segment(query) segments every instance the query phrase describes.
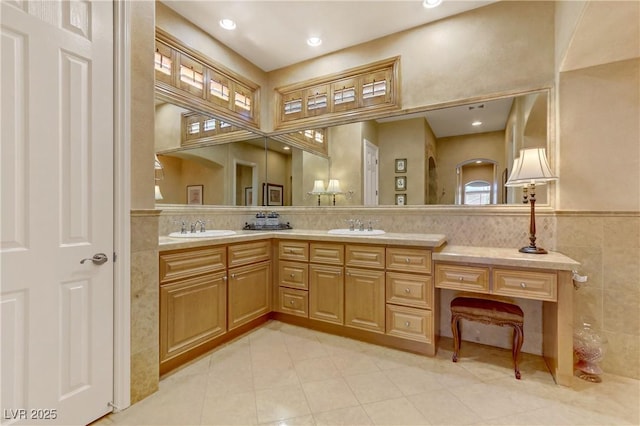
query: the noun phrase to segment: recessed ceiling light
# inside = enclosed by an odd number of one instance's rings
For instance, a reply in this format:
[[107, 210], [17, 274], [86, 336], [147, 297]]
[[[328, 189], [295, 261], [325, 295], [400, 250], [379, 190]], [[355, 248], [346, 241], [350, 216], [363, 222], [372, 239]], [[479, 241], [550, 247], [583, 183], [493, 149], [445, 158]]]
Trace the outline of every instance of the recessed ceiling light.
[[423, 0], [423, 7], [428, 8], [434, 8], [438, 6], [442, 3], [443, 0]]
[[316, 47], [321, 45], [322, 43], [322, 39], [319, 37], [311, 37], [307, 39], [307, 43], [309, 46]]
[[479, 126], [483, 124], [481, 121], [475, 121], [471, 123], [473, 127], [474, 126]]
[[228, 30], [232, 30], [236, 28], [236, 22], [230, 19], [223, 19], [219, 21], [220, 26], [224, 29]]
[[284, 148], [282, 149], [286, 150], [290, 150], [290, 147], [287, 145], [286, 145], [282, 147]]

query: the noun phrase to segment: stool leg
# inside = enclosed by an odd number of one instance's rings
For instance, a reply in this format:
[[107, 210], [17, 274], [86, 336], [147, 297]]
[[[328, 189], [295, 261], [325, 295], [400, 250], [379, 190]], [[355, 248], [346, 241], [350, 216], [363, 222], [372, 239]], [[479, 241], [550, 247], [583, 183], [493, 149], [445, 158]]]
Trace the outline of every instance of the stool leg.
[[457, 362], [460, 348], [460, 342], [461, 336], [459, 322], [460, 317], [456, 315], [451, 317], [451, 325], [454, 344], [454, 351], [452, 359], [453, 362]]
[[514, 324], [513, 354], [514, 366], [515, 375], [516, 379], [521, 379], [521, 375], [518, 364], [518, 359], [523, 342], [523, 324]]

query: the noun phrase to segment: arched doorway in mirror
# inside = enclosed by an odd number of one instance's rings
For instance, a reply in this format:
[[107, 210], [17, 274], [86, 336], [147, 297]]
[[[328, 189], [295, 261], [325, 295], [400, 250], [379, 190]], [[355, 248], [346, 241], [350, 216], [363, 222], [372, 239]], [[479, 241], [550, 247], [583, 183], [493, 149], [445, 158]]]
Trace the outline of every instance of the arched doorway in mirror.
[[476, 205], [497, 204], [498, 200], [498, 171], [497, 162], [492, 160], [481, 158], [475, 158], [463, 162], [457, 165], [456, 170], [457, 179], [456, 196], [456, 204], [460, 205], [465, 204]]

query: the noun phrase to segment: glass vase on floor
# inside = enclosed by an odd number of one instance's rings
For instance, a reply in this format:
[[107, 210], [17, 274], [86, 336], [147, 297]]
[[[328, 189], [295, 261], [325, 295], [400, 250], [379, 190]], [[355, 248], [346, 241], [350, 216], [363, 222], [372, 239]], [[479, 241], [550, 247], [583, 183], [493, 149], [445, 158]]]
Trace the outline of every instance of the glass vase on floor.
[[582, 326], [574, 332], [574, 350], [577, 360], [575, 367], [578, 370], [580, 379], [598, 383], [602, 381], [601, 375], [603, 371], [599, 364], [604, 357], [607, 345], [607, 341], [606, 337], [598, 335], [592, 328], [593, 321], [587, 318], [582, 320]]

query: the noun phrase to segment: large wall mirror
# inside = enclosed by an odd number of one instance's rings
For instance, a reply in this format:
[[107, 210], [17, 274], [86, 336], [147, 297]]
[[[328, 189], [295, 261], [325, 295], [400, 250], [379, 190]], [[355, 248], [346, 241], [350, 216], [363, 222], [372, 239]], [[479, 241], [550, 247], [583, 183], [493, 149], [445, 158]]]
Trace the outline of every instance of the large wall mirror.
[[[323, 129], [328, 154], [318, 153], [290, 143], [287, 135], [267, 137], [246, 131], [235, 137], [214, 138], [191, 146], [184, 146], [184, 116], [194, 112], [161, 100], [156, 101], [156, 152], [163, 169], [157, 182], [162, 197], [157, 203], [176, 204], [202, 203], [208, 205], [239, 206], [300, 206], [333, 205], [333, 196], [312, 194], [316, 181], [321, 181], [325, 190], [331, 179], [339, 180], [342, 194], [335, 196], [335, 205], [350, 206], [377, 205], [476, 205], [521, 204], [520, 194], [504, 186], [514, 159], [522, 148], [549, 147], [549, 90], [545, 89], [496, 98], [476, 100], [424, 111], [341, 125]], [[537, 193], [540, 205], [548, 202], [545, 187]], [[189, 199], [187, 194], [195, 188], [202, 196]], [[212, 122], [221, 123], [212, 116]]]

